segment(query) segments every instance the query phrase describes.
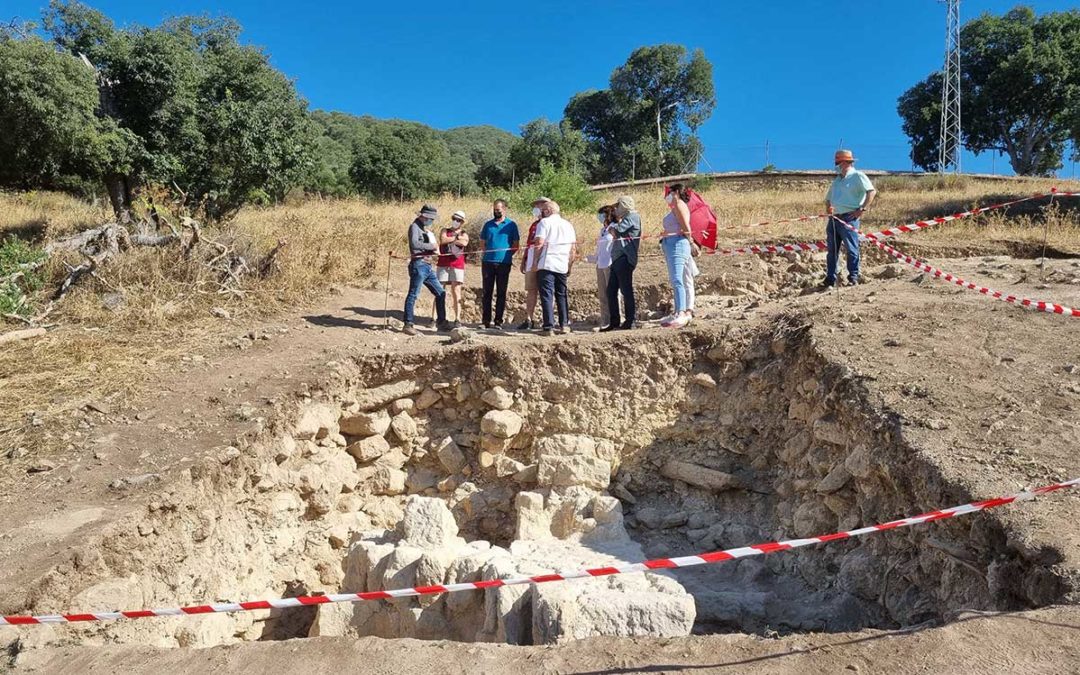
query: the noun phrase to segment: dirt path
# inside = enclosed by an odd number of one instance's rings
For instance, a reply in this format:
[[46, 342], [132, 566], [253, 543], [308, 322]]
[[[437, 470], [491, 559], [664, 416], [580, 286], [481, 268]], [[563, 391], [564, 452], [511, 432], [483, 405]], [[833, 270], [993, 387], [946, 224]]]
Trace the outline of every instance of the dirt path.
[[796, 675], [807, 673], [929, 673], [975, 675], [1006, 673], [1074, 673], [1080, 653], [1080, 612], [1075, 608], [1056, 608], [1031, 612], [993, 615], [967, 614], [942, 629], [801, 635], [775, 639], [736, 635], [665, 639], [590, 638], [552, 647], [528, 647], [407, 640], [324, 638], [238, 645], [202, 650], [159, 650], [133, 647], [63, 648], [28, 653], [20, 659], [16, 672], [79, 672], [84, 673], [149, 672], [168, 675], [197, 671], [239, 673], [360, 671], [374, 674], [407, 673], [485, 673], [491, 675], [529, 673], [576, 673], [592, 675], [623, 673], [780, 673]]

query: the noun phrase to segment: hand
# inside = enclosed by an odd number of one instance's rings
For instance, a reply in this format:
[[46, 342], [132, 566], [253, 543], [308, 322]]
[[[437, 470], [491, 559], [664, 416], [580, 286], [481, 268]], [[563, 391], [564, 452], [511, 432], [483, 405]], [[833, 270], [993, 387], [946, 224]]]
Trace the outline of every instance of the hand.
[[828, 215], [831, 215], [835, 214], [835, 210], [833, 206], [829, 205], [827, 205], [827, 211], [826, 211]]

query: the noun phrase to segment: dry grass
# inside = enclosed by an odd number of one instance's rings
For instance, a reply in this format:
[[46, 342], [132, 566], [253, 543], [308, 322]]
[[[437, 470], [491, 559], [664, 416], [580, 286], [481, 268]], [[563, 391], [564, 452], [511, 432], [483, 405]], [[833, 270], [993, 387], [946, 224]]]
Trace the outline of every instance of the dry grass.
[[[264, 281], [250, 280], [241, 299], [216, 293], [216, 280], [201, 266], [182, 262], [175, 249], [137, 249], [100, 270], [105, 285], [93, 280], [74, 291], [50, 319], [59, 326], [45, 338], [3, 346], [0, 355], [0, 430], [25, 426], [30, 410], [47, 419], [77, 409], [90, 400], [121, 400], [172, 366], [182, 354], [206, 352], [242, 331], [237, 324], [256, 320], [311, 302], [333, 284], [381, 285], [389, 250], [405, 253], [405, 231], [419, 204], [380, 204], [359, 200], [337, 200], [246, 210], [224, 228], [207, 233], [257, 258], [283, 236], [289, 239], [277, 274]], [[984, 183], [963, 179], [919, 182], [908, 179], [880, 180], [880, 198], [865, 227], [874, 230], [1023, 194], [1047, 191], [1051, 181]], [[1000, 213], [928, 230], [902, 239], [931, 245], [952, 246], [993, 239], [1041, 242], [1046, 225], [1050, 246], [1080, 250], [1080, 203], [1045, 212], [1035, 206], [1009, 218]], [[103, 222], [106, 212], [61, 194], [0, 194], [0, 237], [10, 233], [54, 237]], [[718, 184], [703, 192], [719, 217], [721, 227], [819, 212], [822, 208], [822, 186], [734, 191]], [[782, 240], [817, 240], [823, 236], [823, 222], [720, 230], [721, 246]], [[660, 189], [632, 189], [648, 234], [657, 232], [667, 211]], [[464, 209], [474, 233], [490, 212], [489, 200], [446, 197], [433, 199], [445, 221], [453, 210]], [[570, 213], [582, 239], [588, 242], [596, 226], [592, 213]], [[118, 293], [124, 301], [115, 309], [106, 309], [101, 300], [104, 293]], [[231, 311], [235, 322], [224, 322], [209, 315], [215, 305]], [[0, 444], [7, 446], [19, 441], [19, 433], [0, 433]], [[56, 260], [49, 271], [55, 284], [64, 271]], [[523, 225], [529, 221], [527, 214], [511, 214]], [[1062, 182], [1062, 189], [1079, 187]]]

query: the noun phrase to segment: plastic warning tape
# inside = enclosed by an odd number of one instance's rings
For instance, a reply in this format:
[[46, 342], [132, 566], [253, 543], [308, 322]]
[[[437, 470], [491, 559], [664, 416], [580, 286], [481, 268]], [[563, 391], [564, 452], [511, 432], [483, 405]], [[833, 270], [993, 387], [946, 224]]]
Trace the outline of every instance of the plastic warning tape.
[[333, 603], [384, 600], [560, 581], [697, 566], [780, 552], [862, 536], [956, 517], [995, 508], [1016, 502], [1031, 500], [1038, 496], [1077, 486], [1080, 478], [1017, 493], [1009, 496], [975, 502], [871, 526], [814, 537], [771, 542], [688, 556], [656, 559], [635, 563], [540, 575], [356, 593], [344, 593], [230, 603], [221, 603], [169, 608], [106, 612], [92, 612], [29, 616], [0, 616], [0, 625], [56, 624], [156, 617], [185, 616], [258, 610], [284, 609]]
[[898, 226], [873, 233], [867, 233], [863, 235], [868, 239], [873, 240], [881, 238], [893, 237], [903, 233], [915, 232], [928, 227], [966, 218], [1033, 200], [1049, 197], [1071, 197], [1080, 195], [1080, 193], [1059, 191], [1053, 187], [1048, 193], [1038, 193], [1018, 199], [978, 208], [949, 215]]
[[972, 283], [957, 276], [934, 267], [923, 261], [909, 256], [886, 244], [866, 237], [869, 241], [894, 258], [914, 268], [927, 273], [932, 276], [998, 300], [1043, 312], [1080, 318], [1080, 309], [1072, 308], [1055, 303], [1016, 296]]

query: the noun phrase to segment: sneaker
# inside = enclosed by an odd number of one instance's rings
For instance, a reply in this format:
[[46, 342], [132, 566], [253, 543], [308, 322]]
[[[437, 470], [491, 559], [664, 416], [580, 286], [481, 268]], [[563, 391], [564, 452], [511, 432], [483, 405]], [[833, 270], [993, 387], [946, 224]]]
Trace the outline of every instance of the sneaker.
[[661, 326], [666, 327], [676, 319], [676, 314], [672, 314], [662, 318], [660, 322]]
[[534, 330], [535, 326], [532, 320], [529, 319], [517, 326], [517, 330], [521, 331]]
[[826, 280], [821, 284], [820, 284], [818, 288], [823, 291], [832, 288], [836, 287], [837, 284], [835, 280]]
[[572, 333], [570, 325], [559, 326], [558, 331], [559, 333], [564, 335]]
[[685, 315], [677, 317], [671, 322], [664, 327], [680, 329], [685, 326], [689, 323], [689, 317]]
[[858, 277], [854, 277], [849, 279], [847, 285], [850, 286], [856, 286], [860, 284], [861, 282], [859, 278]]
[[619, 330], [630, 330], [635, 327], [633, 321], [627, 321], [629, 322], [624, 322], [620, 325], [618, 327]]
[[551, 328], [546, 328], [541, 330], [540, 335], [544, 337], [550, 337], [554, 335], [554, 330]]
[[609, 332], [617, 330], [621, 327], [617, 324], [610, 324], [601, 328], [600, 328], [598, 332]]
[[504, 332], [505, 330], [504, 326], [500, 323], [501, 324], [494, 324], [490, 326], [490, 329], [496, 331], [500, 332]]
[[416, 329], [414, 325], [410, 323], [405, 323], [402, 329], [402, 333], [411, 336], [415, 336], [418, 334]]
[[444, 321], [437, 324], [436, 329], [437, 331], [442, 333], [449, 332], [458, 326], [456, 326], [452, 323], [448, 321]]

